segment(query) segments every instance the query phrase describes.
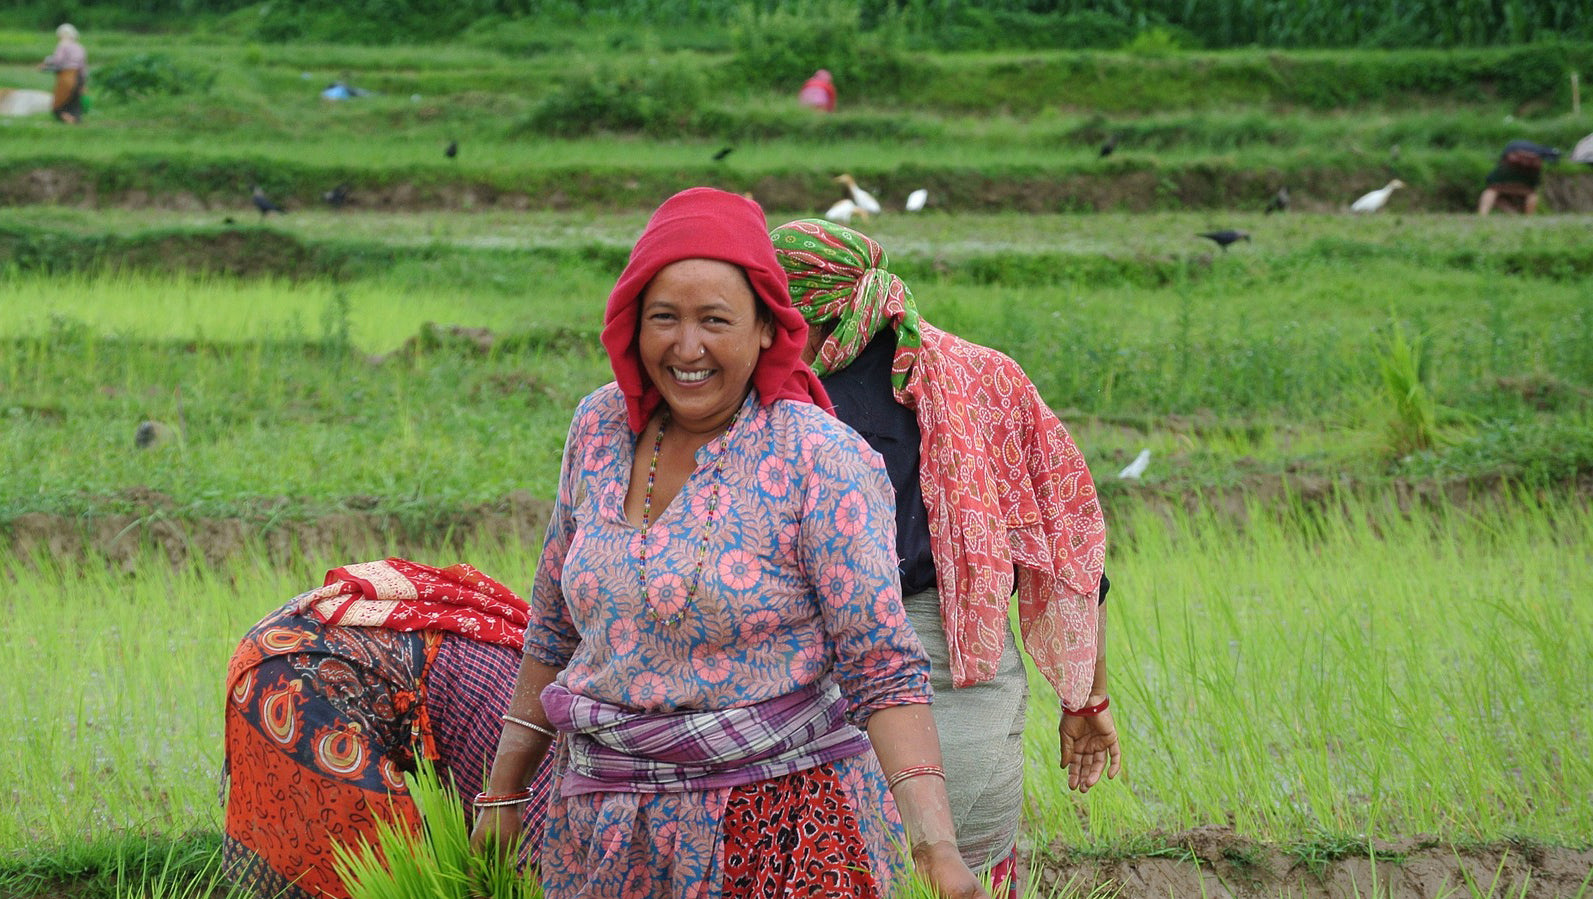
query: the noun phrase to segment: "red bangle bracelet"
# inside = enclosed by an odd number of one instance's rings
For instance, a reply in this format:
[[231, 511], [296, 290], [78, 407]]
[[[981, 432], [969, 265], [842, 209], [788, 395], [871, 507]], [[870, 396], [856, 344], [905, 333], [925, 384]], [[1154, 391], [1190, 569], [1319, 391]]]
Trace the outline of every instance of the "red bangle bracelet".
[[1063, 714], [1070, 717], [1091, 717], [1097, 715], [1108, 708], [1110, 703], [1109, 697], [1103, 697], [1099, 704], [1091, 706], [1085, 706], [1075, 710], [1063, 709]]
[[477, 794], [473, 800], [473, 806], [480, 808], [513, 805], [526, 802], [531, 798], [531, 792], [529, 788], [516, 793], [501, 795], [490, 795], [484, 792]]
[[893, 790], [901, 783], [912, 778], [922, 776], [934, 776], [945, 780], [946, 776], [942, 767], [937, 765], [927, 765], [910, 766], [900, 769], [887, 778], [887, 788]]

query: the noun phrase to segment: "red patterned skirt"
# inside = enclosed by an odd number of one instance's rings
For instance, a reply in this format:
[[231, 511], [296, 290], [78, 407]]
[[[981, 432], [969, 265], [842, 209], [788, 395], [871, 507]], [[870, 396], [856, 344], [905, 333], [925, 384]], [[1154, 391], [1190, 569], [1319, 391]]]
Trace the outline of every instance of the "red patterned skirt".
[[777, 778], [736, 788], [731, 792], [724, 819], [724, 864], [723, 899], [778, 897], [855, 897], [871, 899], [880, 895], [858, 819], [831, 763]]
[[[401, 632], [383, 628], [322, 626], [309, 617], [292, 614], [291, 604], [262, 620], [240, 642], [229, 669], [224, 735], [227, 781], [223, 860], [229, 879], [258, 895], [294, 899], [348, 896], [335, 871], [333, 845], [375, 841], [378, 820], [419, 827], [419, 816], [401, 775], [413, 770], [417, 751], [434, 761], [445, 780], [451, 777], [466, 806], [485, 781], [519, 664], [517, 651], [435, 631]], [[550, 767], [545, 765], [536, 796], [526, 809], [528, 848], [538, 845]]]

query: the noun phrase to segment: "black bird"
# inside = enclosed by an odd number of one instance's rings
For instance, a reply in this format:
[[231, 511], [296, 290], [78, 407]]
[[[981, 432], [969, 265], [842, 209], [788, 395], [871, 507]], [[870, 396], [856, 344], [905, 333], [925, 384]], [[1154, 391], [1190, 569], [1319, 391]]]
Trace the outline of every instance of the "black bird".
[[157, 444], [167, 442], [173, 435], [173, 429], [160, 421], [146, 420], [139, 424], [135, 432], [134, 439], [135, 448], [146, 449]]
[[270, 200], [257, 183], [251, 187], [252, 199], [254, 205], [260, 212], [262, 220], [271, 212], [276, 212], [280, 214], [287, 214], [285, 210]]
[[324, 201], [334, 209], [341, 209], [347, 202], [349, 198], [349, 187], [346, 183], [341, 183], [323, 194]]
[[1282, 186], [1276, 193], [1268, 203], [1264, 210], [1265, 214], [1271, 214], [1275, 212], [1284, 212], [1288, 210], [1290, 202], [1289, 192], [1287, 186]]
[[1229, 245], [1241, 240], [1251, 241], [1250, 235], [1245, 231], [1230, 229], [1199, 233], [1197, 236], [1212, 240], [1226, 252]]
[[1116, 149], [1120, 139], [1120, 135], [1113, 132], [1099, 150], [1099, 158], [1104, 158], [1112, 154]]
[[727, 157], [733, 152], [734, 148], [730, 146], [726, 146], [714, 154], [712, 158], [715, 162], [723, 161]]
[[458, 142], [455, 140], [451, 140], [447, 145], [444, 151], [445, 157], [452, 159], [457, 157], [458, 151]]

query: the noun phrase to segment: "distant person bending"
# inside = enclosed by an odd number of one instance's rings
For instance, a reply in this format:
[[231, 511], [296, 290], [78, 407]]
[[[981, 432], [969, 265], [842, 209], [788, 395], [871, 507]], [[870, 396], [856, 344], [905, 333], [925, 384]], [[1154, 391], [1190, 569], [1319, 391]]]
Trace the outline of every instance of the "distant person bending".
[[58, 43], [53, 53], [42, 61], [38, 67], [42, 71], [56, 72], [52, 110], [58, 120], [71, 124], [80, 124], [83, 112], [82, 99], [86, 70], [86, 51], [80, 42], [79, 33], [73, 25], [64, 23], [56, 29]]
[[1496, 165], [1485, 178], [1485, 187], [1479, 199], [1478, 215], [1488, 215], [1502, 196], [1519, 204], [1522, 212], [1529, 215], [1536, 212], [1544, 162], [1559, 158], [1558, 150], [1529, 141], [1517, 140], [1507, 144]]
[[[483, 785], [501, 731], [522, 646], [528, 606], [507, 588], [466, 564], [437, 569], [397, 558], [333, 568], [323, 586], [293, 598], [253, 626], [238, 644], [228, 668], [224, 733], [226, 806], [222, 861], [227, 878], [245, 895], [278, 899], [345, 899], [349, 894], [335, 870], [335, 846], [375, 842], [381, 821], [420, 827], [420, 815], [402, 777], [420, 754], [435, 761], [438, 773], [461, 793], [464, 817]], [[521, 863], [534, 864], [550, 779], [544, 775], [522, 796], [497, 798], [492, 805], [515, 815], [528, 837]]]
[[1108, 584], [1103, 572], [1105, 523], [1083, 455], [1019, 366], [1008, 357], [931, 326], [920, 318], [910, 289], [891, 271], [881, 245], [856, 230], [812, 218], [782, 225], [770, 235], [796, 306], [811, 325], [805, 355], [834, 403], [836, 414], [881, 454], [896, 497], [896, 542], [906, 613], [930, 657], [936, 719], [959, 852], [971, 869], [990, 872], [996, 896], [1016, 896], [1016, 836], [1022, 813], [1027, 677], [1008, 622], [1008, 605], [1016, 589], [1024, 645], [1067, 709], [1058, 737], [1070, 787], [1083, 791], [1120, 769], [1118, 738], [1107, 704], [1103, 607]]
[[799, 92], [798, 99], [803, 106], [825, 112], [833, 112], [836, 106], [837, 94], [831, 73], [827, 70], [820, 69], [804, 83]]

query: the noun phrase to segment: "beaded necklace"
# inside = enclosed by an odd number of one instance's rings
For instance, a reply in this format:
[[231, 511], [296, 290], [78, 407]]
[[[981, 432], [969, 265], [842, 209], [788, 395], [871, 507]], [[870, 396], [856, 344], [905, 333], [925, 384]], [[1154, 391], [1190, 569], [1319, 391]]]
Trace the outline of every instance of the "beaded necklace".
[[723, 437], [725, 444], [718, 453], [713, 472], [713, 486], [707, 506], [707, 519], [703, 527], [702, 541], [698, 549], [694, 574], [681, 611], [667, 616], [660, 615], [653, 606], [650, 597], [647, 547], [651, 508], [657, 469], [664, 434], [670, 419], [668, 412], [664, 412], [654, 443], [649, 467], [642, 515], [640, 561], [640, 582], [648, 617], [668, 627], [676, 626], [693, 606], [699, 589], [723, 479], [723, 472], [728, 451], [728, 440], [739, 416], [739, 409], [732, 415]]

